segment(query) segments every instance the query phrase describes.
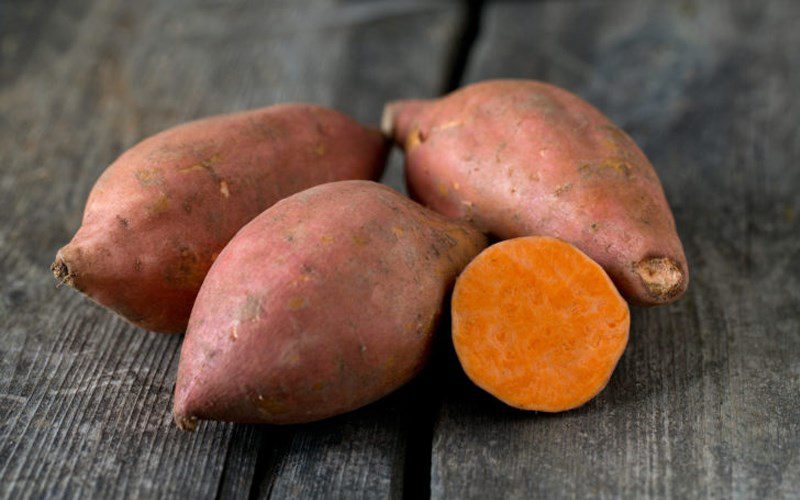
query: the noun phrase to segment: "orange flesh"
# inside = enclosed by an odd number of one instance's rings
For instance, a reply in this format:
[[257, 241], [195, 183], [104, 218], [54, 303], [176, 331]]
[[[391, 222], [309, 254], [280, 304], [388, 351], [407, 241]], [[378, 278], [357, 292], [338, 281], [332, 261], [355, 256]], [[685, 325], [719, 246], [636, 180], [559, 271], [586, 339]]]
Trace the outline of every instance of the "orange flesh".
[[501, 242], [485, 250], [466, 268], [457, 281], [452, 300], [452, 334], [457, 355], [468, 377], [479, 386], [507, 404], [523, 409], [556, 412], [578, 407], [597, 395], [606, 385], [627, 344], [630, 322], [629, 307], [600, 266], [573, 246], [560, 240], [544, 237], [524, 237]]

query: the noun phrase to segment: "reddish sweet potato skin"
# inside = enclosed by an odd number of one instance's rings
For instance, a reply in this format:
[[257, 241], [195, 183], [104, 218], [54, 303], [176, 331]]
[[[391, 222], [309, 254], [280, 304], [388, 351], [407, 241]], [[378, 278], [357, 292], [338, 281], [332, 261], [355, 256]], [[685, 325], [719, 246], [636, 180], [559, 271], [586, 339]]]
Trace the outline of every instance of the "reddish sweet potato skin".
[[470, 225], [448, 220], [383, 185], [365, 181], [344, 181], [315, 187], [283, 200], [247, 224], [225, 248], [209, 272], [195, 303], [181, 353], [174, 403], [175, 420], [182, 428], [193, 428], [197, 419], [282, 424], [314, 421], [355, 409], [388, 394], [414, 376], [426, 360], [441, 307], [460, 270], [487, 245], [485, 237]]
[[388, 146], [378, 131], [367, 129], [341, 113], [315, 105], [288, 104], [195, 121], [159, 133], [128, 150], [101, 175], [88, 198], [82, 225], [70, 243], [60, 250], [53, 266], [56, 276], [140, 327], [161, 332], [183, 332], [202, 280], [219, 252], [242, 226], [278, 200], [317, 184], [346, 179], [376, 179], [382, 171]]
[[440, 99], [427, 101], [401, 101], [387, 105], [383, 126], [405, 150], [407, 183], [412, 196], [440, 213], [472, 221], [483, 230], [505, 239], [528, 235], [554, 236], [574, 244], [603, 266], [626, 297], [636, 304], [653, 305], [677, 299], [688, 286], [688, 270], [683, 248], [676, 231], [674, 220], [655, 170], [633, 140], [595, 108], [569, 92], [544, 83], [520, 80], [499, 80], [473, 84]]

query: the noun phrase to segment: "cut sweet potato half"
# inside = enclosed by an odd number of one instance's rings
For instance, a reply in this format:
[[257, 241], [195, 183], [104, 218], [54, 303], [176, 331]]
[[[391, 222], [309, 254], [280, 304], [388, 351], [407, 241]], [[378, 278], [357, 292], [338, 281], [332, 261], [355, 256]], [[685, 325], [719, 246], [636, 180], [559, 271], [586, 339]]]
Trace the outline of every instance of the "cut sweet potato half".
[[452, 334], [456, 353], [468, 377], [480, 387], [507, 404], [521, 409], [557, 412], [579, 407], [594, 397], [605, 387], [627, 344], [630, 324], [629, 308], [609, 277], [599, 265], [575, 247], [558, 239], [546, 237], [522, 237], [501, 242], [486, 249], [468, 265], [457, 281], [452, 300]]

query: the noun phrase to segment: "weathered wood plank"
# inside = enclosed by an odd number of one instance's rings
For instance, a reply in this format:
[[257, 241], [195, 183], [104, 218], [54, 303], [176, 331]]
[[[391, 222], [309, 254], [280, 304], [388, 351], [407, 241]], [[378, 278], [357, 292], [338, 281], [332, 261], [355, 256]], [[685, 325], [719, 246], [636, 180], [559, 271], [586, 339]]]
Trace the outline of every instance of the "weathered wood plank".
[[597, 399], [579, 410], [559, 415], [527, 414], [506, 408], [470, 385], [460, 373], [451, 380], [434, 430], [431, 492], [436, 498], [533, 497], [693, 497], [796, 498], [800, 489], [800, 232], [800, 138], [798, 131], [800, 72], [796, 51], [800, 44], [800, 2], [693, 1], [668, 2], [639, 0], [583, 1], [488, 4], [468, 77], [470, 81], [498, 77], [536, 78], [556, 83], [583, 95], [632, 133], [661, 173], [688, 255], [692, 276], [689, 295], [670, 307], [634, 311], [631, 342], [608, 388]]
[[[387, 399], [351, 414], [310, 425], [297, 427], [285, 443], [285, 451], [276, 456], [275, 467], [269, 490], [271, 498], [328, 498], [341, 495], [348, 498], [401, 498], [403, 489], [403, 469], [407, 436], [404, 424], [411, 416], [409, 409], [412, 400], [407, 393], [401, 391]], [[322, 478], [316, 482], [311, 478]]]
[[[364, 121], [376, 123], [385, 99], [434, 94], [440, 88], [444, 65], [459, 23], [460, 7], [452, 2], [345, 2], [307, 0], [208, 2], [189, 0], [172, 1], [75, 0], [70, 2], [16, 2], [5, 5], [0, 68], [0, 353], [0, 497], [83, 496], [116, 497], [178, 496], [195, 498], [240, 497], [260, 488], [252, 483], [252, 473], [264, 464], [281, 468], [272, 489], [276, 495], [290, 487], [281, 477], [316, 485], [316, 492], [343, 497], [364, 486], [367, 496], [389, 496], [400, 490], [398, 474], [406, 445], [405, 420], [395, 406], [380, 406], [318, 427], [275, 429], [206, 424], [194, 435], [179, 433], [168, 416], [181, 338], [142, 332], [68, 290], [56, 290], [47, 268], [55, 252], [77, 228], [87, 194], [103, 167], [139, 139], [176, 123], [205, 115], [293, 100], [311, 101], [338, 107]], [[388, 183], [401, 185], [396, 162]], [[274, 460], [258, 463], [261, 445]], [[306, 455], [320, 459], [312, 463], [299, 458]], [[280, 436], [277, 448], [269, 440]], [[259, 473], [273, 477], [273, 469]]]

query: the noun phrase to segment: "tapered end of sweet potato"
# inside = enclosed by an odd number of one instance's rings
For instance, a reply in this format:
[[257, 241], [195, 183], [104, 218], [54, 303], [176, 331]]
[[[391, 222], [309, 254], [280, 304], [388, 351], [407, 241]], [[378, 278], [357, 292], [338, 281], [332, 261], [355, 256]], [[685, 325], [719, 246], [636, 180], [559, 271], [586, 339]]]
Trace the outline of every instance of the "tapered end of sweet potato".
[[196, 417], [192, 416], [182, 415], [175, 413], [174, 416], [174, 420], [176, 424], [181, 430], [189, 432], [194, 432], [196, 429], [198, 421]]
[[381, 131], [387, 138], [391, 138], [400, 145], [404, 145], [408, 136], [416, 121], [419, 114], [430, 101], [426, 100], [401, 100], [388, 103], [384, 106], [381, 122]]
[[380, 123], [380, 129], [385, 138], [393, 139], [394, 125], [395, 110], [396, 108], [395, 103], [388, 103], [384, 106], [383, 110]]
[[688, 277], [685, 272], [673, 259], [665, 257], [650, 257], [642, 260], [635, 264], [635, 271], [644, 285], [653, 303], [660, 304], [671, 302], [683, 294], [688, 284]]
[[188, 399], [188, 393], [181, 384], [179, 368], [179, 379], [177, 383], [173, 408], [173, 419], [176, 425], [183, 431], [192, 432], [196, 430], [198, 423], [198, 419], [190, 405]]
[[75, 274], [71, 271], [67, 262], [63, 257], [61, 252], [59, 252], [56, 257], [55, 261], [51, 264], [50, 268], [58, 282], [57, 286], [60, 286], [64, 284], [73, 287], [75, 286]]
[[196, 429], [198, 423], [198, 419], [190, 405], [189, 400], [189, 388], [183, 384], [183, 377], [181, 371], [186, 367], [180, 364], [179, 369], [178, 378], [175, 389], [173, 407], [173, 419], [176, 425], [182, 430], [192, 432]]

